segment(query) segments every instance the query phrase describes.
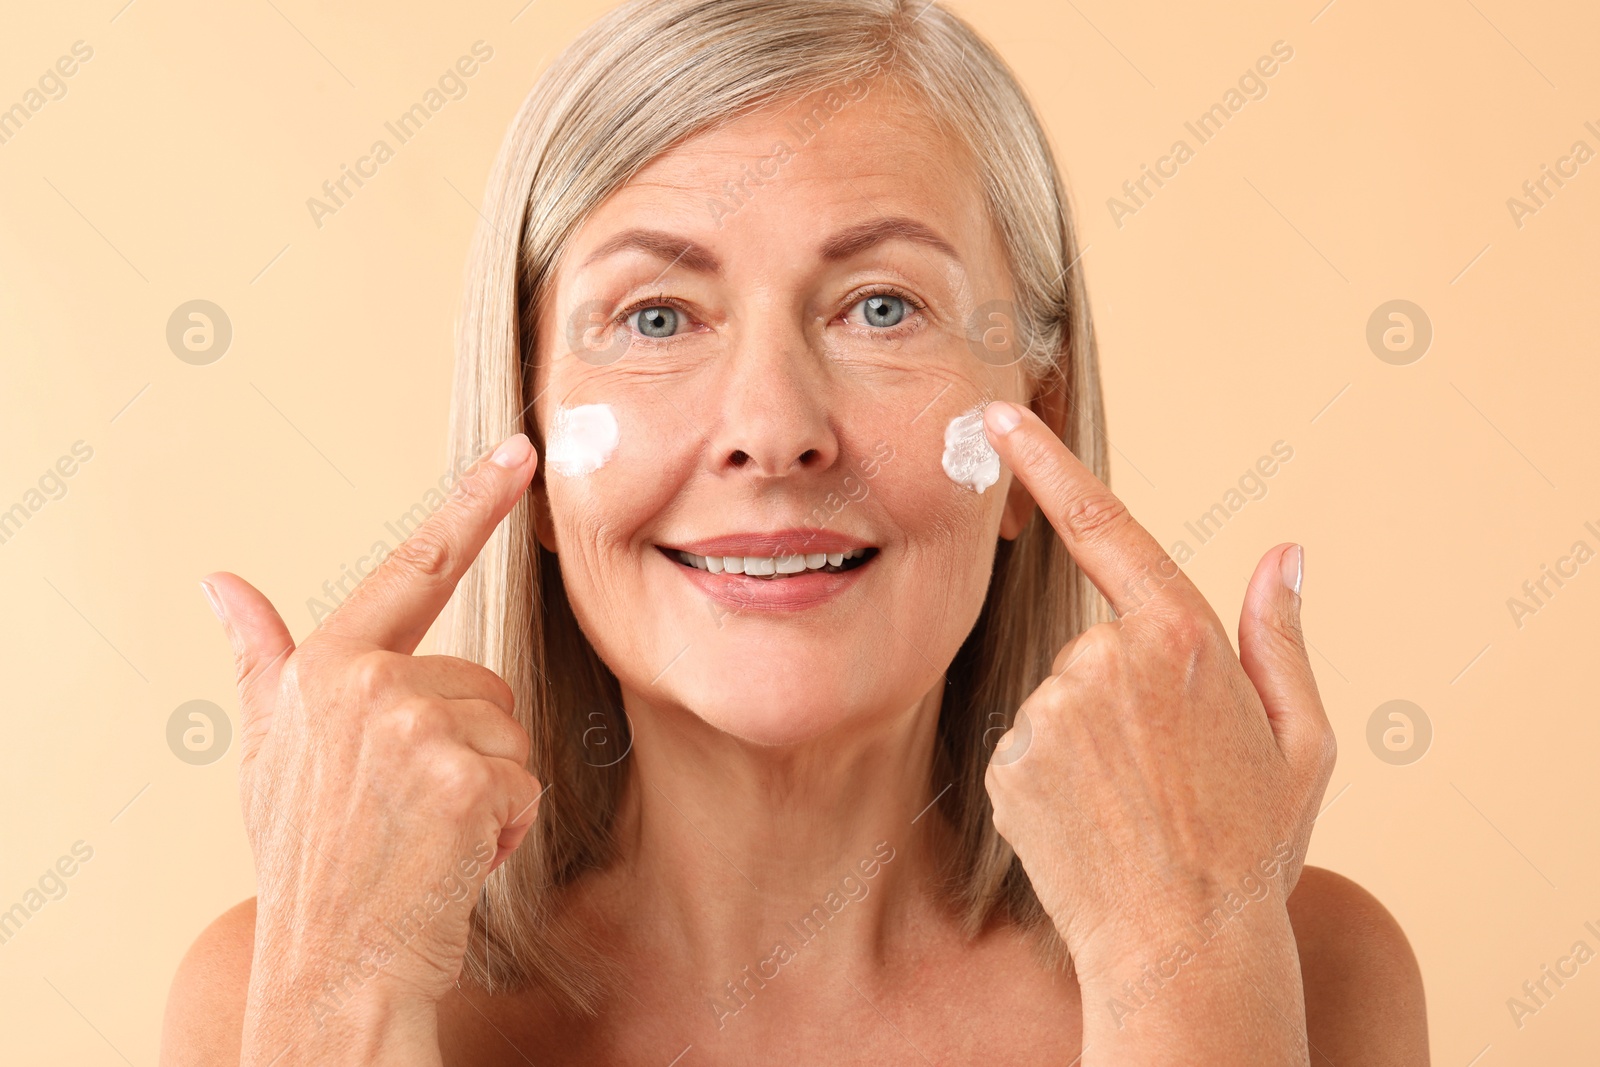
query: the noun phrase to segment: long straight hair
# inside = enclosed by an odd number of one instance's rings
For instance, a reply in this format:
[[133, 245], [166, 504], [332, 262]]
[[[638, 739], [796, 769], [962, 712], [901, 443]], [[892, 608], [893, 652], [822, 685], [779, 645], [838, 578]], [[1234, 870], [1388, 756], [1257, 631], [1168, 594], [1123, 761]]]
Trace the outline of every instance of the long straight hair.
[[[514, 119], [489, 180], [460, 314], [451, 426], [452, 459], [469, 460], [508, 434], [524, 431], [543, 449], [531, 413], [541, 303], [567, 241], [591, 211], [657, 156], [693, 136], [767, 104], [863, 82], [891, 83], [922, 103], [936, 126], [968, 147], [992, 221], [1008, 255], [1015, 301], [1006, 318], [1041, 412], [1089, 469], [1105, 478], [1103, 416], [1093, 332], [1068, 201], [1044, 129], [1009, 67], [963, 20], [929, 0], [630, 0], [592, 24], [544, 71]], [[613, 854], [612, 825], [631, 761], [591, 758], [598, 737], [622, 754], [630, 743], [618, 682], [577, 626], [555, 556], [540, 547], [525, 494], [459, 585], [442, 629], [443, 651], [481, 663], [502, 675], [516, 694], [516, 715], [533, 739], [529, 767], [546, 786], [536, 824], [522, 847], [490, 877], [476, 912], [465, 974], [492, 991], [537, 984], [567, 1008], [593, 1013], [609, 986], [606, 960], [561, 909], [562, 891], [584, 871], [605, 865]], [[1045, 965], [1065, 966], [1065, 952], [1015, 855], [994, 830], [984, 777], [994, 744], [1067, 640], [1104, 616], [1104, 602], [1037, 512], [1016, 540], [998, 542], [986, 604], [947, 672], [932, 775], [944, 791], [937, 804], [954, 832], [941, 883], [970, 936], [1001, 918], [1034, 932]]]

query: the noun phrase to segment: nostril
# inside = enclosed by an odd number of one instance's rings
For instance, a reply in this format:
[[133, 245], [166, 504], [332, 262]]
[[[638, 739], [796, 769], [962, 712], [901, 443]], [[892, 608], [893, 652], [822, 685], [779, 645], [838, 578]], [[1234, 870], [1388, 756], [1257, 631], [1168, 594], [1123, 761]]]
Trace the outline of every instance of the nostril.
[[817, 451], [814, 449], [808, 449], [799, 456], [799, 463], [803, 466], [808, 464], [817, 457]]
[[729, 457], [730, 462], [736, 467], [742, 467], [750, 458], [748, 454], [741, 450], [735, 450]]

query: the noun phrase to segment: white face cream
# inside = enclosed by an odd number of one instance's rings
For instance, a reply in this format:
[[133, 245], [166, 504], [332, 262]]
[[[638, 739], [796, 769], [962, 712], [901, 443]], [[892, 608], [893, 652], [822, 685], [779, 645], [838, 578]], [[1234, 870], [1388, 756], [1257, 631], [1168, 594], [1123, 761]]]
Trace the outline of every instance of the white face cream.
[[545, 462], [550, 470], [565, 477], [578, 477], [594, 473], [607, 462], [617, 446], [619, 435], [618, 424], [611, 408], [603, 403], [570, 407], [558, 407], [546, 441]]
[[978, 408], [953, 418], [946, 427], [942, 466], [948, 477], [957, 484], [980, 494], [999, 480], [1000, 458], [986, 439], [981, 404]]

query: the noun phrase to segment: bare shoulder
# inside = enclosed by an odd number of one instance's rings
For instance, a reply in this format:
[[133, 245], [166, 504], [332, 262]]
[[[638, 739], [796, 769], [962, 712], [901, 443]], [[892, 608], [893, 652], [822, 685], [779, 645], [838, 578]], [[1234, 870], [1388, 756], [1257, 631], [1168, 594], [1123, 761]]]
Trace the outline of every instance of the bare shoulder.
[[199, 935], [181, 961], [171, 986], [164, 1018], [160, 1057], [161, 1067], [213, 1067], [221, 1064], [238, 1065], [240, 1058], [242, 1029], [253, 953], [256, 901], [253, 897], [225, 911]]
[[1375, 897], [1352, 880], [1325, 869], [1307, 866], [1289, 899], [1288, 909], [1300, 956], [1312, 1064], [1371, 1067], [1426, 1065], [1429, 1061], [1424, 993], [1418, 961], [1397, 921]]

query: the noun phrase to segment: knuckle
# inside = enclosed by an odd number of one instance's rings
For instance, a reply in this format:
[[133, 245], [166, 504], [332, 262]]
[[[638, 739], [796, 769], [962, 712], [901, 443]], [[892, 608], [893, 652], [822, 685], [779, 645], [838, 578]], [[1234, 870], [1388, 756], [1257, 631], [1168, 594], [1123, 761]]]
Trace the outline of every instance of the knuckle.
[[1082, 643], [1077, 658], [1081, 659], [1084, 665], [1096, 669], [1101, 669], [1112, 663], [1116, 658], [1119, 630], [1114, 624], [1102, 622], [1092, 626], [1081, 635]]
[[1311, 781], [1320, 783], [1323, 789], [1331, 778], [1338, 756], [1338, 740], [1332, 724], [1323, 714], [1316, 722], [1306, 724], [1294, 734], [1287, 750], [1291, 766]]
[[1121, 647], [1108, 634], [1086, 642], [1073, 670], [1081, 677], [1107, 685], [1122, 680], [1125, 670]]
[[1336, 763], [1338, 752], [1337, 736], [1331, 724], [1324, 719], [1317, 730], [1316, 743], [1316, 756], [1319, 772], [1325, 776], [1330, 776]]
[[1009, 841], [1010, 835], [1010, 827], [1001, 807], [997, 805], [991, 808], [991, 823], [996, 834], [1003, 840]]
[[530, 733], [519, 724], [515, 724], [514, 729], [519, 756], [517, 762], [526, 764], [532, 756], [532, 743]]
[[1076, 540], [1087, 543], [1099, 542], [1115, 534], [1131, 520], [1131, 515], [1126, 506], [1112, 494], [1094, 492], [1082, 495], [1068, 504], [1063, 511], [1062, 520], [1070, 535]]
[[483, 699], [503, 709], [508, 713], [514, 712], [516, 704], [515, 693], [512, 687], [499, 673], [472, 660], [453, 656], [440, 655], [425, 658], [431, 669], [436, 663], [442, 677], [453, 680], [466, 688], [466, 694]]
[[1188, 684], [1193, 684], [1200, 672], [1211, 663], [1216, 635], [1207, 621], [1188, 611], [1176, 611], [1162, 621], [1162, 640], [1171, 662]]
[[450, 569], [452, 558], [451, 548], [446, 539], [434, 530], [421, 528], [396, 548], [389, 558], [399, 567], [414, 574], [433, 576], [444, 574]]
[[515, 692], [507, 681], [494, 671], [483, 668], [485, 676], [485, 683], [493, 695], [493, 702], [505, 709], [508, 714], [514, 713], [516, 705]]
[[399, 679], [399, 665], [395, 656], [385, 652], [378, 651], [362, 654], [353, 665], [354, 682], [358, 691], [369, 697], [385, 692]]
[[1212, 635], [1211, 629], [1205, 620], [1188, 611], [1176, 611], [1171, 613], [1164, 623], [1169, 642], [1177, 648], [1188, 651], [1196, 651], [1206, 647]]
[[990, 818], [996, 830], [1004, 836], [1005, 828], [1009, 821], [1009, 806], [1006, 801], [1006, 796], [995, 771], [992, 767], [986, 775], [986, 787], [990, 800]]
[[460, 809], [473, 807], [482, 801], [488, 793], [491, 785], [491, 774], [483, 760], [464, 750], [459, 750], [440, 755], [433, 763], [434, 785], [437, 797], [449, 807]]
[[531, 739], [527, 730], [519, 723], [508, 716], [507, 736], [514, 752], [513, 760], [520, 764], [526, 764], [531, 755], [532, 750]]
[[1051, 673], [1059, 675], [1070, 669], [1077, 671], [1091, 671], [1107, 653], [1106, 642], [1109, 636], [1099, 629], [1102, 623], [1080, 632], [1065, 645], [1052, 662]]
[[431, 700], [413, 697], [397, 705], [383, 718], [385, 723], [395, 740], [405, 748], [413, 748], [449, 734], [450, 719], [447, 712]]
[[304, 668], [303, 655], [291, 654], [280, 673], [279, 680], [280, 692], [300, 692], [304, 684], [303, 672]]

